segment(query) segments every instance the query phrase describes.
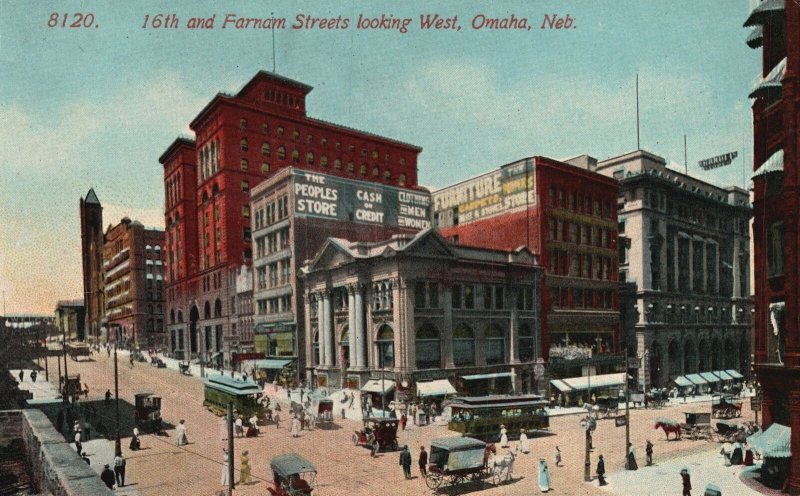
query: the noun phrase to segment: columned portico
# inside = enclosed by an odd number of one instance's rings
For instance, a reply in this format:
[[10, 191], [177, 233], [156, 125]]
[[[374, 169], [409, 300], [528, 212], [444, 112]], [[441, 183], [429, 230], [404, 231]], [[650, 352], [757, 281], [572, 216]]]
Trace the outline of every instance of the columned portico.
[[355, 287], [354, 296], [354, 301], [355, 343], [355, 368], [359, 370], [363, 370], [366, 364], [365, 347], [366, 340], [365, 329], [365, 319], [363, 289], [360, 284]]

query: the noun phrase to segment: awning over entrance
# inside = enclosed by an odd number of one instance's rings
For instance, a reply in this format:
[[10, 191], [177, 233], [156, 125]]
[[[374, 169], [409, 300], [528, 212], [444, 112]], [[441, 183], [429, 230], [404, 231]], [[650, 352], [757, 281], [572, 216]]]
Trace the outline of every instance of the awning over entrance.
[[457, 394], [456, 390], [447, 379], [443, 379], [426, 382], [417, 382], [417, 396], [422, 397], [437, 396], [441, 396], [449, 394]]
[[693, 383], [684, 376], [679, 376], [674, 379], [675, 384], [680, 387], [686, 387], [693, 386]]
[[477, 380], [498, 378], [505, 377], [511, 377], [511, 372], [501, 372], [499, 373], [476, 374], [461, 376], [465, 380]]
[[373, 379], [369, 380], [362, 386], [361, 391], [366, 392], [371, 392], [385, 394], [394, 389], [395, 387], [395, 382], [392, 380], [386, 379], [382, 381], [381, 379]]
[[764, 0], [753, 9], [743, 25], [745, 27], [749, 27], [758, 25], [762, 25], [768, 22], [772, 16], [780, 13], [785, 10], [785, 0]]
[[784, 158], [783, 149], [781, 148], [774, 153], [757, 169], [753, 175], [753, 178], [772, 173], [783, 172], [784, 168]]
[[283, 368], [287, 365], [291, 363], [291, 360], [279, 359], [262, 359], [255, 362], [254, 367], [260, 369], [274, 369], [279, 370]]
[[578, 377], [561, 379], [563, 380], [561, 381], [574, 390], [582, 390], [606, 388], [625, 385], [625, 373], [616, 373], [614, 374], [610, 374]]
[[701, 372], [697, 375], [699, 375], [705, 380], [709, 383], [715, 383], [720, 381], [719, 377], [710, 372]]
[[782, 81], [785, 75], [786, 71], [787, 58], [785, 58], [773, 68], [768, 75], [761, 80], [754, 88], [752, 92], [749, 94], [749, 98], [768, 98], [772, 96], [780, 96], [782, 93]]
[[735, 379], [725, 371], [719, 370], [721, 371], [714, 371], [713, 373], [718, 376], [721, 380], [725, 381], [729, 381]]
[[733, 369], [727, 369], [725, 372], [730, 375], [733, 379], [743, 379], [743, 375], [741, 374], [737, 371]]
[[709, 383], [698, 374], [689, 374], [685, 376], [685, 377], [694, 384], [697, 385], [704, 385]]
[[767, 430], [754, 434], [746, 439], [748, 444], [757, 450], [761, 451], [764, 457], [786, 458], [791, 457], [791, 428], [774, 422]]
[[550, 384], [559, 390], [559, 391], [567, 393], [572, 391], [573, 389], [567, 384], [561, 380], [559, 379], [554, 379], [550, 381]]

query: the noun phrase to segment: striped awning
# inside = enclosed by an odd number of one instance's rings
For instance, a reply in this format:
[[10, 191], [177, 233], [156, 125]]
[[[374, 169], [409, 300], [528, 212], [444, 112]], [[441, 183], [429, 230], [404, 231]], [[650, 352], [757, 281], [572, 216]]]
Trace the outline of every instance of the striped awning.
[[456, 394], [457, 391], [447, 379], [442, 379], [425, 382], [417, 382], [417, 396], [421, 397], [438, 396], [442, 396], [450, 394]]
[[782, 91], [782, 81], [786, 72], [787, 58], [785, 58], [775, 66], [769, 73], [769, 74], [760, 81], [749, 95], [749, 98], [757, 98], [773, 96], [779, 96]]
[[755, 49], [761, 46], [763, 41], [763, 30], [761, 26], [756, 26], [749, 35], [746, 40], [746, 44], [751, 48]]
[[743, 25], [744, 27], [748, 27], [765, 24], [769, 22], [773, 16], [780, 14], [785, 10], [785, 0], [764, 0], [753, 9]]
[[757, 450], [761, 451], [764, 457], [786, 458], [791, 457], [791, 428], [774, 422], [767, 430], [755, 434], [747, 438], [748, 444]]
[[573, 389], [567, 384], [561, 380], [559, 379], [554, 379], [550, 381], [550, 384], [562, 392], [563, 392], [567, 393], [572, 391]]
[[694, 384], [697, 385], [702, 385], [707, 384], [707, 381], [704, 379], [698, 374], [687, 374], [685, 377]]
[[678, 386], [682, 387], [686, 387], [693, 386], [693, 383], [684, 376], [679, 376], [674, 379], [675, 384]]
[[620, 386], [625, 384], [625, 373], [616, 373], [614, 374], [610, 374], [576, 377], [563, 379], [564, 384], [565, 383], [574, 390], [581, 390], [596, 389]]
[[752, 177], [754, 178], [772, 173], [783, 172], [784, 168], [784, 156], [783, 149], [780, 149], [772, 154], [755, 172]]

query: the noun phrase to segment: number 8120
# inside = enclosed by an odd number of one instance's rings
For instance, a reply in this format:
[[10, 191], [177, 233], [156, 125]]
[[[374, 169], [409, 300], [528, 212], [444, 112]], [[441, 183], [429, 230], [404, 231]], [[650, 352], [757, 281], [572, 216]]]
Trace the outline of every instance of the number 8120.
[[62, 14], [54, 12], [50, 16], [47, 25], [52, 28], [54, 27], [71, 28], [89, 28], [93, 26], [97, 27], [95, 24], [95, 16], [91, 13], [76, 13], [72, 14], [72, 22], [68, 24], [70, 16], [67, 12]]

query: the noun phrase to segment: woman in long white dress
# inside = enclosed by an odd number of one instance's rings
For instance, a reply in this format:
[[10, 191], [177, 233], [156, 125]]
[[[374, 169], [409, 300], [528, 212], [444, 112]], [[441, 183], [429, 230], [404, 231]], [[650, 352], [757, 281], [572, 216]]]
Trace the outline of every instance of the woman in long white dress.
[[222, 469], [221, 480], [221, 486], [226, 487], [229, 485], [229, 455], [227, 449], [223, 448], [224, 456], [224, 460]]
[[506, 448], [509, 446], [508, 441], [507, 430], [505, 426], [501, 424], [500, 435], [500, 443], [501, 447]]
[[526, 454], [530, 453], [529, 442], [528, 438], [525, 432], [523, 431], [520, 435], [519, 444], [519, 448], [522, 453]]
[[292, 437], [299, 437], [300, 429], [300, 422], [298, 418], [297, 417], [293, 417], [291, 424], [291, 433]]
[[540, 458], [539, 463], [539, 473], [538, 484], [539, 488], [542, 492], [546, 492], [550, 490], [550, 477], [548, 468], [545, 460]]
[[181, 419], [176, 429], [176, 442], [177, 446], [180, 446], [188, 444], [188, 439], [186, 434], [185, 421]]

